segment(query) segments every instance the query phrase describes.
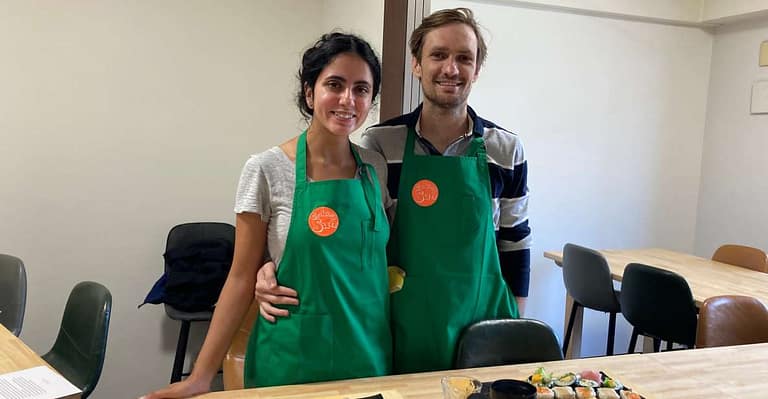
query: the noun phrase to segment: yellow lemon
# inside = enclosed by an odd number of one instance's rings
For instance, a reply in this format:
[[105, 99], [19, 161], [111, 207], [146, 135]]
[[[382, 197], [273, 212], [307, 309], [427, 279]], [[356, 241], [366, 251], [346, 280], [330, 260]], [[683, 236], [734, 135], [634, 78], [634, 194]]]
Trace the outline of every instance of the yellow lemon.
[[389, 292], [392, 293], [399, 291], [403, 288], [404, 280], [406, 274], [404, 270], [403, 270], [397, 266], [388, 266], [389, 288]]

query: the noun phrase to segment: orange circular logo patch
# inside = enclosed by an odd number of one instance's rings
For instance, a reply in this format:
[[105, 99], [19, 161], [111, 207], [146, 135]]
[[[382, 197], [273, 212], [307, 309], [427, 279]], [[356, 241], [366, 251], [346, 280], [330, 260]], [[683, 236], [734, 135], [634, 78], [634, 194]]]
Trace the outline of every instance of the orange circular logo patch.
[[339, 222], [339, 218], [337, 214], [332, 208], [322, 206], [314, 209], [310, 214], [308, 220], [308, 224], [311, 231], [317, 235], [323, 237], [327, 237], [335, 233], [338, 228]]
[[414, 184], [411, 194], [414, 201], [417, 205], [424, 207], [428, 207], [432, 205], [437, 201], [439, 193], [437, 185], [433, 182], [426, 179], [422, 179]]

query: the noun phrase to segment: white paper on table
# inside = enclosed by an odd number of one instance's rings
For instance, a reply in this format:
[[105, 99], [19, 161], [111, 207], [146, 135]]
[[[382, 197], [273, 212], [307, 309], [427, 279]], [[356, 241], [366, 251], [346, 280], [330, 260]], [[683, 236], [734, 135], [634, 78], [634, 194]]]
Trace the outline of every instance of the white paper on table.
[[0, 374], [0, 398], [5, 399], [56, 399], [80, 393], [81, 391], [60, 375], [45, 366], [40, 366], [32, 368], [4, 374]]

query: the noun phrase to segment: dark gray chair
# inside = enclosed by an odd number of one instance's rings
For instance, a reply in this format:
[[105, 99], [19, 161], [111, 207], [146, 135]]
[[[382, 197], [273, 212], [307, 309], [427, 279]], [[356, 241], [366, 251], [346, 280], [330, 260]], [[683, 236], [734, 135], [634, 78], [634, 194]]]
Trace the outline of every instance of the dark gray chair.
[[0, 254], [0, 323], [16, 336], [20, 335], [24, 319], [27, 288], [27, 283], [24, 263], [18, 258], [10, 255]]
[[65, 308], [57, 338], [51, 350], [41, 357], [74, 385], [83, 391], [81, 398], [86, 399], [95, 388], [100, 377], [105, 357], [112, 302], [112, 296], [107, 288], [97, 282], [81, 282], [74, 287], [69, 296]]
[[621, 310], [618, 291], [614, 290], [610, 269], [606, 260], [600, 252], [570, 243], [565, 245], [563, 255], [563, 277], [565, 286], [568, 293], [573, 299], [573, 303], [563, 344], [563, 353], [567, 353], [568, 346], [571, 336], [576, 313], [579, 307], [587, 308], [609, 313], [609, 321], [606, 351], [606, 355], [613, 355], [616, 324], [616, 316]]
[[[235, 227], [227, 223], [215, 222], [194, 222], [176, 225], [169, 231], [166, 242], [166, 253], [189, 245], [194, 242], [198, 241], [222, 239], [228, 241], [234, 246], [235, 234]], [[189, 372], [183, 372], [191, 325], [192, 322], [211, 321], [213, 311], [188, 312], [177, 309], [170, 305], [163, 304], [168, 317], [181, 322], [177, 345], [170, 381], [172, 383], [180, 381], [184, 376], [188, 376]], [[166, 261], [164, 270], [168, 272], [168, 265]]]
[[691, 349], [695, 344], [697, 324], [697, 309], [689, 286], [685, 279], [677, 273], [647, 265], [636, 263], [631, 263], [626, 266], [623, 276], [622, 293], [620, 298], [622, 313], [625, 318], [633, 327], [628, 353], [633, 353], [639, 335], [650, 337], [654, 340], [654, 351], [658, 351], [662, 340], [667, 342], [666, 350], [671, 350], [673, 343], [681, 344]]
[[454, 363], [455, 368], [467, 368], [562, 360], [563, 354], [556, 336], [550, 327], [541, 321], [530, 319], [500, 319], [480, 321], [465, 329], [458, 344], [456, 359]]

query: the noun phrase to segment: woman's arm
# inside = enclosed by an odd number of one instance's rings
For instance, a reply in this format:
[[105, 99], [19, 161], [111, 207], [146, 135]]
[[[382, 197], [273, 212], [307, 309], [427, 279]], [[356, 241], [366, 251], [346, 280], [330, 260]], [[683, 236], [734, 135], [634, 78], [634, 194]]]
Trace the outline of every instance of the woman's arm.
[[252, 292], [256, 279], [256, 269], [260, 267], [266, 244], [267, 224], [261, 220], [261, 215], [254, 213], [239, 213], [236, 218], [236, 233], [233, 263], [220, 295], [203, 345], [192, 372], [188, 378], [180, 382], [142, 397], [142, 399], [185, 398], [209, 391], [212, 379], [218, 371], [227, 350], [252, 301]]

